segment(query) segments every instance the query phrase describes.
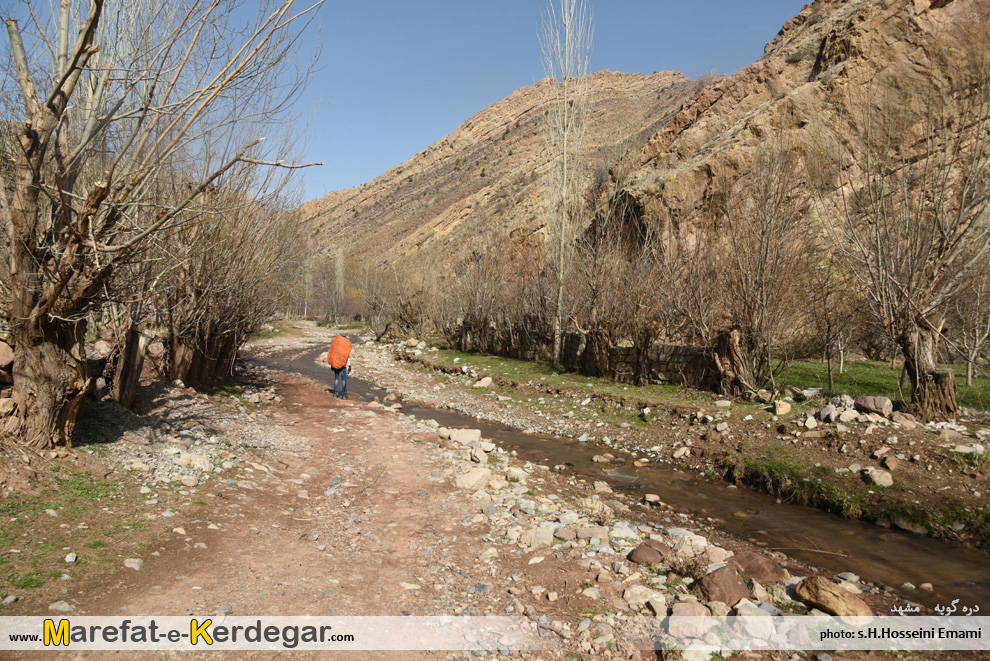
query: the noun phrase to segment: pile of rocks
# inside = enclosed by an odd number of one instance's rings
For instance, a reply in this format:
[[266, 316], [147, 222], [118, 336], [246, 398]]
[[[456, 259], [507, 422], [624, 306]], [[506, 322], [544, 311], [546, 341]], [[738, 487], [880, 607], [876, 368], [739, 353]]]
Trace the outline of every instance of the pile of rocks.
[[[487, 563], [508, 555], [529, 555], [529, 564], [541, 563], [551, 557], [576, 559], [579, 565], [594, 575], [594, 585], [586, 583], [576, 592], [595, 601], [608, 599], [609, 592], [621, 594], [609, 603], [622, 614], [646, 613], [661, 617], [672, 615], [778, 615], [782, 609], [819, 615], [869, 615], [871, 609], [859, 595], [868, 591], [879, 593], [880, 589], [860, 583], [858, 578], [848, 573], [834, 579], [790, 576], [784, 565], [787, 557], [779, 553], [744, 552], [736, 554], [709, 541], [695, 530], [662, 524], [641, 525], [620, 517], [631, 508], [619, 500], [604, 483], [595, 483], [595, 495], [569, 502], [557, 495], [535, 496], [529, 485], [550, 467], [529, 464], [513, 467], [511, 454], [482, 438], [479, 430], [436, 429], [444, 456], [453, 465], [453, 486], [469, 491], [492, 530], [485, 540], [490, 544], [478, 558]], [[589, 633], [596, 645], [617, 630], [613, 626], [606, 631]], [[540, 595], [552, 600], [559, 594]]]

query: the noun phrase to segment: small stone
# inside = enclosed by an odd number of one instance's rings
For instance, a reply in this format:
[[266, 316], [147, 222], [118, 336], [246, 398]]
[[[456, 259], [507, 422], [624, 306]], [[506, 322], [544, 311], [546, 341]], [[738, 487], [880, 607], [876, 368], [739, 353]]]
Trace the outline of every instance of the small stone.
[[143, 568], [145, 562], [141, 559], [129, 558], [130, 559], [125, 559], [124, 564], [125, 567], [130, 568], [134, 570], [139, 571]]
[[226, 603], [219, 605], [218, 612], [222, 614], [230, 614], [233, 612], [233, 608], [231, 604]]
[[76, 553], [72, 552], [68, 554], [67, 554], [64, 559], [66, 563], [73, 563], [77, 561], [78, 557]]
[[176, 527], [172, 529], [172, 532], [179, 535], [184, 536], [186, 535], [186, 532], [184, 528], [180, 527]]
[[921, 590], [928, 592], [933, 592], [934, 590], [932, 583], [926, 582], [927, 583], [923, 583], [918, 586]]
[[714, 402], [715, 406], [719, 408], [729, 408], [732, 406], [732, 402], [728, 400], [718, 400]]
[[789, 402], [782, 400], [778, 400], [774, 402], [774, 414], [778, 416], [782, 416], [788, 414], [791, 410], [791, 405]]
[[49, 611], [66, 613], [70, 612], [74, 612], [76, 608], [64, 601], [59, 600], [49, 605], [48, 609]]

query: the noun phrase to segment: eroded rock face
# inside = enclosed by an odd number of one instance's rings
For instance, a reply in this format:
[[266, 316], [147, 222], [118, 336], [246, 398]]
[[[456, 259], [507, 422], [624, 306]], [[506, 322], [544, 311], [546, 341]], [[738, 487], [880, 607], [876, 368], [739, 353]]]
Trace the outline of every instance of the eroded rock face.
[[819, 576], [805, 579], [798, 584], [795, 589], [798, 597], [804, 603], [836, 616], [871, 616], [872, 612], [867, 604], [860, 598], [835, 584], [827, 578]]

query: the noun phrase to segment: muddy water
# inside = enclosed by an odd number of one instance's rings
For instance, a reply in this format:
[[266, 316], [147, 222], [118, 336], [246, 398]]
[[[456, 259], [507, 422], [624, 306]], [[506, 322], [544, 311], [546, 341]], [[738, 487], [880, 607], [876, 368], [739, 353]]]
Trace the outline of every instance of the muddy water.
[[[979, 605], [982, 612], [990, 612], [990, 558], [985, 554], [930, 538], [839, 517], [805, 506], [778, 502], [772, 497], [658, 466], [636, 468], [630, 463], [619, 466], [592, 463], [592, 456], [603, 450], [563, 437], [522, 434], [519, 430], [454, 411], [403, 404], [402, 413], [436, 421], [444, 426], [477, 428], [507, 450], [515, 450], [521, 458], [543, 465], [566, 464], [575, 475], [608, 482], [614, 489], [638, 493], [654, 493], [673, 507], [718, 520], [718, 527], [735, 536], [765, 544], [767, 549], [778, 550], [792, 557], [836, 573], [850, 571], [869, 581], [891, 586], [903, 597], [932, 607], [959, 599], [958, 607]], [[293, 371], [332, 385], [332, 372], [315, 362], [317, 350], [290, 358], [277, 356], [269, 361], [273, 367]], [[376, 385], [352, 378], [348, 383], [351, 398], [367, 400], [385, 393]], [[926, 582], [934, 584], [935, 592], [897, 588], [906, 582], [916, 585]]]

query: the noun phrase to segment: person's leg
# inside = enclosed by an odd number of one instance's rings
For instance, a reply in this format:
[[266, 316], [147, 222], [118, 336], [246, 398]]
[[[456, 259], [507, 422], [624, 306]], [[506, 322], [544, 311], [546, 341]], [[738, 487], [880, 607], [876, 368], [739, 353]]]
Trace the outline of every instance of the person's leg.
[[340, 395], [340, 388], [341, 374], [341, 370], [333, 368], [334, 376], [334, 395], [338, 398]]
[[347, 390], [347, 381], [348, 375], [346, 367], [341, 370], [342, 386], [341, 397], [345, 399], [348, 397]]

